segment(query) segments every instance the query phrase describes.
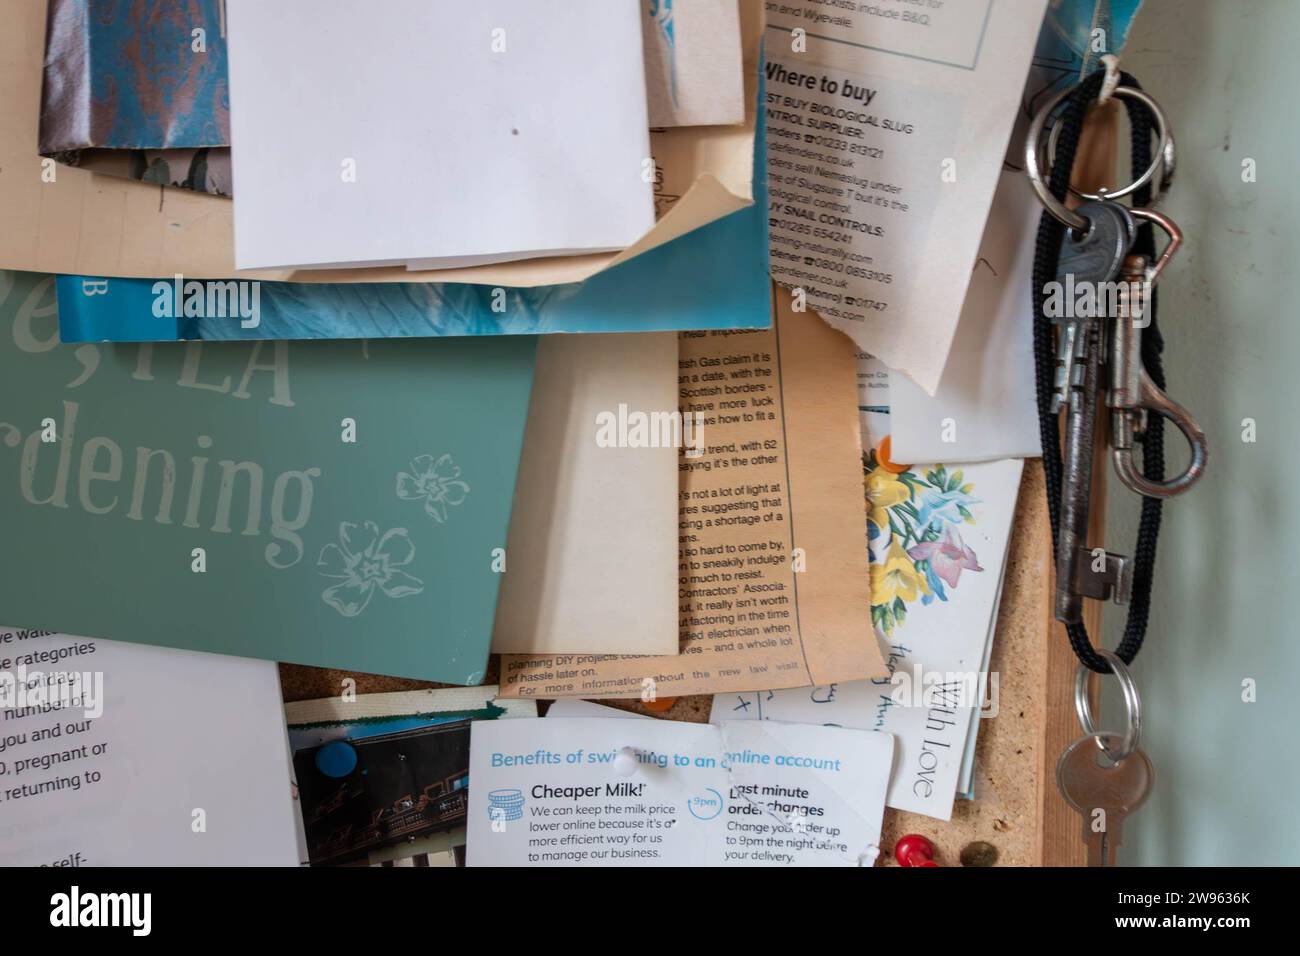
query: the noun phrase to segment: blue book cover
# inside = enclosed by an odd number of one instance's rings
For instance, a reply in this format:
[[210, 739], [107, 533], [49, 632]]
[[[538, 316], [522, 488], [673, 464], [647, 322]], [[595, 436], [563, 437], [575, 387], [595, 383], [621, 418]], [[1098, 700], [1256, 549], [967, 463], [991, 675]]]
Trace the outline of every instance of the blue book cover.
[[537, 344], [534, 336], [405, 341], [58, 344], [53, 277], [0, 271], [0, 604], [5, 625], [462, 684], [480, 683], [486, 666]]

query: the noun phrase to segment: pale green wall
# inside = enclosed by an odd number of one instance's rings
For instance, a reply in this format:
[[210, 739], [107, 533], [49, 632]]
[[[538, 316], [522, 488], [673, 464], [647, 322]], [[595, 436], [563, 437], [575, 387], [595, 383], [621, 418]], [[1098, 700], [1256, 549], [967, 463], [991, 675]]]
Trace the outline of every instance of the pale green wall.
[[[1166, 333], [1170, 393], [1193, 411], [1211, 438], [1208, 477], [1189, 494], [1166, 505], [1152, 626], [1135, 670], [1146, 704], [1145, 745], [1156, 765], [1157, 789], [1125, 829], [1125, 862], [1145, 865], [1300, 864], [1300, 686], [1300, 286], [1296, 264], [1300, 219], [1300, 3], [1295, 0], [1145, 0], [1121, 64], [1166, 106], [1177, 136], [1179, 163], [1175, 185], [1164, 207], [1188, 237], [1161, 285], [1160, 321]], [[1131, 554], [1137, 499], [1112, 481], [1109, 547]], [[1109, 645], [1114, 646], [1124, 609], [1108, 608]], [[1242, 681], [1250, 677], [1258, 683], [1257, 703], [1242, 702]], [[1242, 182], [1242, 161], [1250, 157], [1257, 163], [1257, 182]], [[1242, 442], [1243, 421], [1257, 422], [1257, 443]]]

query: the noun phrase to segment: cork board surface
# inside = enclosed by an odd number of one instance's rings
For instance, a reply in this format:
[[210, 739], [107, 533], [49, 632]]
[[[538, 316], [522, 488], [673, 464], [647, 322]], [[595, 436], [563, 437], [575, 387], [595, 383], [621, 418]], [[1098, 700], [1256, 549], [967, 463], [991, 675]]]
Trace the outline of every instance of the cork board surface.
[[1027, 866], [1042, 863], [1041, 805], [1044, 761], [1043, 729], [1047, 703], [1043, 675], [1047, 668], [1048, 642], [1044, 624], [1049, 615], [1051, 548], [1041, 461], [1033, 460], [1025, 464], [1013, 528], [1003, 593], [989, 670], [999, 675], [997, 716], [980, 720], [974, 775], [975, 801], [957, 800], [951, 821], [944, 823], [911, 813], [887, 810], [882, 838], [881, 864], [894, 865], [893, 846], [900, 836], [917, 832], [933, 841], [940, 866], [991, 865]]
[[[1047, 712], [1045, 681], [1049, 649], [1045, 623], [1050, 616], [1049, 593], [1051, 554], [1041, 462], [1027, 460], [1020, 491], [990, 668], [999, 675], [998, 714], [980, 721], [976, 752], [975, 801], [958, 800], [948, 823], [909, 813], [886, 810], [879, 865], [894, 866], [893, 848], [898, 838], [909, 833], [923, 834], [934, 843], [939, 865], [1035, 865], [1043, 861], [1042, 805], [1046, 771], [1044, 730]], [[282, 664], [280, 670], [284, 700], [291, 701], [331, 696], [341, 693], [346, 678], [355, 679], [357, 693], [387, 692], [446, 686], [420, 681]], [[702, 695], [677, 698], [668, 709], [650, 715], [660, 719], [707, 722], [713, 698]], [[638, 701], [601, 700], [602, 704], [650, 714]], [[498, 661], [493, 656], [484, 683], [496, 682]], [[539, 700], [543, 714], [549, 702]]]

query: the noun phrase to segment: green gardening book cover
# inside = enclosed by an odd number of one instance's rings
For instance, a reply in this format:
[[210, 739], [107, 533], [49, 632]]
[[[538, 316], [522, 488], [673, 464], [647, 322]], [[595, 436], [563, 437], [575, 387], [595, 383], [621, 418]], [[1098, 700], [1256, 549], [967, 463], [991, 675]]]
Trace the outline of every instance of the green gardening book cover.
[[59, 345], [54, 284], [50, 276], [0, 271], [0, 623], [11, 626], [462, 684], [479, 683], [486, 664], [534, 364], [535, 338], [529, 336], [286, 342], [266, 341]]

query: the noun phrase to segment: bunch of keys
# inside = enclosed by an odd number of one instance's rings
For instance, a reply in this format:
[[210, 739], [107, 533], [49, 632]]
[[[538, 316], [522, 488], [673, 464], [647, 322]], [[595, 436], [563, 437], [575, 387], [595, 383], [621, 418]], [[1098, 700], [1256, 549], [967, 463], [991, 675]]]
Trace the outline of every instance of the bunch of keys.
[[[1056, 278], [1067, 289], [1090, 284], [1097, 310], [1071, 311], [1061, 317], [1053, 410], [1065, 409], [1064, 476], [1057, 553], [1056, 619], [1069, 624], [1082, 621], [1083, 597], [1128, 603], [1133, 569], [1126, 556], [1087, 547], [1096, 420], [1103, 393], [1111, 414], [1111, 457], [1118, 479], [1137, 494], [1163, 499], [1188, 491], [1203, 474], [1208, 450], [1205, 434], [1191, 415], [1152, 382], [1141, 361], [1141, 330], [1150, 322], [1146, 312], [1151, 289], [1183, 240], [1180, 229], [1167, 217], [1151, 209], [1129, 209], [1108, 198], [1086, 202], [1075, 210], [1088, 222], [1083, 235], [1066, 234]], [[1147, 414], [1160, 414], [1183, 431], [1192, 453], [1185, 471], [1173, 478], [1155, 482], [1143, 476], [1133, 460], [1135, 438], [1144, 430]], [[1155, 264], [1130, 252], [1138, 219], [1153, 222], [1168, 234], [1169, 240]]]
[[[1169, 218], [1151, 208], [1126, 208], [1117, 201], [1145, 187], [1161, 171], [1149, 204], [1154, 205], [1169, 186], [1174, 170], [1174, 141], [1159, 105], [1134, 85], [1110, 85], [1113, 95], [1138, 101], [1155, 123], [1160, 138], [1155, 158], [1141, 176], [1121, 190], [1073, 193], [1085, 202], [1072, 211], [1047, 187], [1039, 154], [1046, 121], [1075, 89], [1067, 89], [1047, 103], [1033, 119], [1026, 148], [1026, 168], [1033, 188], [1049, 213], [1066, 227], [1054, 275], [1059, 305], [1062, 289], [1067, 300], [1051, 319], [1056, 328], [1056, 361], [1050, 408], [1039, 408], [1045, 423], [1064, 410], [1065, 436], [1059, 462], [1045, 440], [1044, 455], [1061, 488], [1056, 527], [1056, 618], [1064, 623], [1081, 661], [1075, 683], [1075, 705], [1084, 735], [1067, 748], [1057, 763], [1057, 784], [1064, 798], [1080, 815], [1089, 865], [1114, 866], [1125, 818], [1144, 803], [1155, 780], [1151, 762], [1139, 747], [1140, 697], [1123, 659], [1109, 650], [1095, 648], [1091, 660], [1083, 620], [1083, 598], [1129, 602], [1134, 570], [1127, 557], [1087, 546], [1097, 418], [1103, 399], [1110, 412], [1111, 459], [1120, 482], [1142, 496], [1159, 501], [1190, 489], [1203, 474], [1208, 451], [1206, 437], [1192, 416], [1157, 386], [1142, 363], [1141, 332], [1150, 322], [1151, 289], [1183, 241], [1181, 231]], [[1188, 442], [1192, 455], [1185, 471], [1170, 480], [1149, 478], [1134, 464], [1134, 446], [1153, 414], [1175, 423]], [[1089, 707], [1088, 680], [1099, 655], [1121, 683], [1127, 715], [1127, 729], [1121, 734], [1097, 730]], [[1157, 225], [1169, 238], [1155, 262], [1132, 252], [1139, 223]], [[1130, 655], [1140, 646], [1146, 616], [1142, 617]], [[1053, 156], [1059, 123], [1046, 140]]]
[[[1168, 217], [1152, 209], [1130, 209], [1117, 202], [1151, 181], [1159, 167], [1162, 173], [1153, 204], [1171, 184], [1174, 166], [1174, 140], [1158, 104], [1138, 88], [1118, 87], [1113, 94], [1140, 101], [1157, 121], [1160, 143], [1155, 161], [1139, 178], [1120, 190], [1077, 194], [1088, 201], [1071, 211], [1051, 194], [1043, 179], [1039, 151], [1046, 119], [1072, 90], [1053, 98], [1034, 118], [1026, 148], [1027, 173], [1046, 210], [1067, 226], [1055, 277], [1064, 307], [1052, 319], [1058, 330], [1053, 411], [1066, 410], [1060, 525], [1057, 539], [1055, 617], [1066, 624], [1081, 624], [1084, 597], [1128, 603], [1133, 570], [1128, 557], [1087, 545], [1097, 412], [1103, 399], [1111, 411], [1111, 458], [1119, 480], [1140, 495], [1164, 499], [1189, 490], [1204, 472], [1208, 449], [1205, 434], [1190, 414], [1151, 382], [1141, 360], [1141, 331], [1149, 322], [1147, 308], [1152, 287], [1181, 244], [1182, 232]], [[1185, 436], [1191, 451], [1189, 464], [1180, 476], [1157, 482], [1143, 476], [1133, 460], [1135, 439], [1143, 432], [1149, 414], [1158, 414], [1173, 422]], [[1169, 239], [1155, 263], [1131, 253], [1139, 219], [1161, 227]]]
[[1138, 746], [1140, 731], [1140, 699], [1132, 676], [1118, 656], [1108, 650], [1100, 649], [1096, 652], [1106, 658], [1124, 693], [1127, 727], [1123, 734], [1098, 731], [1093, 720], [1087, 694], [1089, 670], [1081, 664], [1076, 674], [1075, 704], [1084, 735], [1069, 746], [1058, 760], [1056, 772], [1058, 788], [1066, 801], [1082, 817], [1082, 832], [1089, 866], [1114, 866], [1125, 818], [1144, 803], [1154, 783], [1154, 770], [1148, 757]]

